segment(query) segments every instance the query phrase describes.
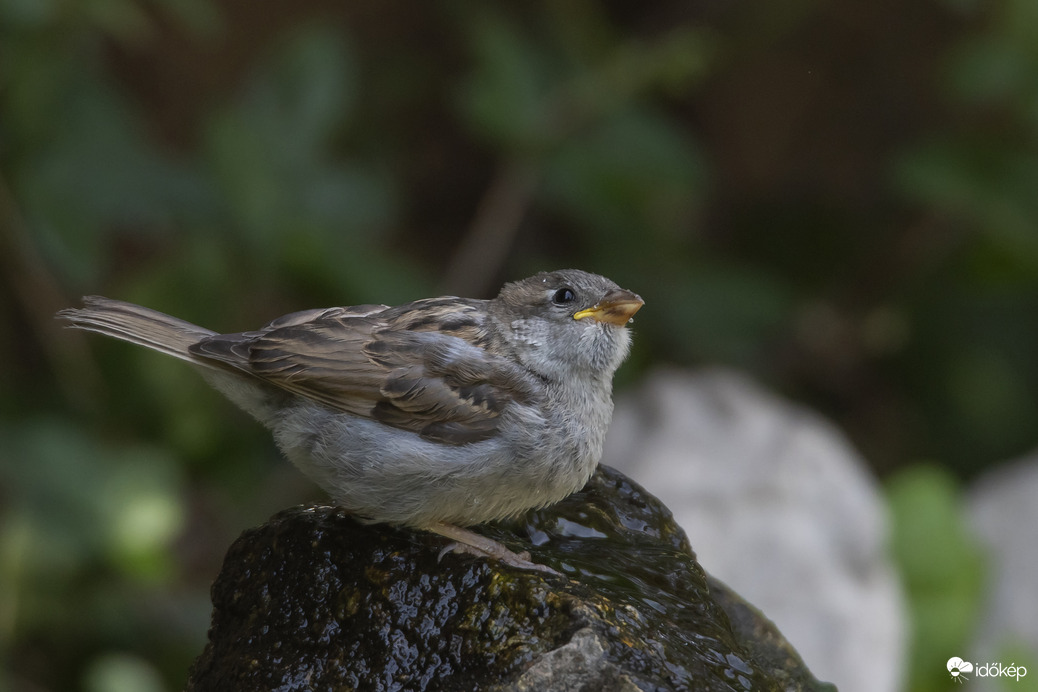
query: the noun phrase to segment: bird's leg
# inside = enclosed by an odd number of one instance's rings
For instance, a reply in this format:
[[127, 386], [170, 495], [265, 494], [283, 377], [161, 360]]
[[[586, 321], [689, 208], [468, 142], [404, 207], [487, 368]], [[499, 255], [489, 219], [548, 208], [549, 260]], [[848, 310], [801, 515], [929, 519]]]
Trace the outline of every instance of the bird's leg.
[[449, 552], [467, 553], [479, 557], [490, 557], [514, 568], [561, 576], [558, 572], [547, 566], [530, 561], [528, 553], [518, 554], [511, 551], [504, 545], [494, 540], [460, 527], [441, 522], [425, 528], [430, 531], [455, 541], [441, 551], [440, 557]]

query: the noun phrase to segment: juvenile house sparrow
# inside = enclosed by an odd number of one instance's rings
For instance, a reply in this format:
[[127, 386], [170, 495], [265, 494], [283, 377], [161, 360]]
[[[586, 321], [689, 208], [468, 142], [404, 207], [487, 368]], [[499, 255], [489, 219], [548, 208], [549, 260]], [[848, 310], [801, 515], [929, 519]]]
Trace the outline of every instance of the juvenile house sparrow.
[[506, 284], [492, 301], [443, 296], [395, 306], [367, 305], [312, 310], [288, 314], [255, 331], [222, 335], [142, 306], [95, 296], [84, 298], [84, 308], [62, 310], [56, 315], [74, 327], [122, 339], [193, 363], [211, 385], [269, 428], [282, 452], [341, 506], [367, 520], [426, 529], [454, 540], [453, 548], [490, 556], [516, 567], [550, 571], [463, 527], [505, 518], [558, 501], [585, 485], [597, 465], [612, 412], [612, 376], [629, 351], [630, 332], [624, 327], [643, 304], [641, 297], [600, 276], [577, 270], [561, 270]]

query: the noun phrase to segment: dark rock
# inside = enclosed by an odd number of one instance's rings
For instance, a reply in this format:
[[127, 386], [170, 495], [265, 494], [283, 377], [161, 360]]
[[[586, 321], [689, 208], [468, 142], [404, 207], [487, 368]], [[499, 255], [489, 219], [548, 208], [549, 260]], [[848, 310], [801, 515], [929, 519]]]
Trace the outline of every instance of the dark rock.
[[520, 522], [480, 527], [480, 531], [563, 573], [562, 577], [512, 570], [484, 559], [450, 553], [437, 560], [444, 539], [419, 532], [358, 523], [339, 508], [319, 506], [282, 511], [263, 526], [245, 532], [230, 549], [212, 592], [214, 607], [208, 645], [192, 667], [189, 691], [272, 690], [593, 690], [600, 692], [636, 690], [833, 690], [816, 681], [775, 627], [736, 595], [704, 575], [684, 535], [664, 506], [621, 474], [603, 466], [583, 490], [548, 509], [531, 512]]

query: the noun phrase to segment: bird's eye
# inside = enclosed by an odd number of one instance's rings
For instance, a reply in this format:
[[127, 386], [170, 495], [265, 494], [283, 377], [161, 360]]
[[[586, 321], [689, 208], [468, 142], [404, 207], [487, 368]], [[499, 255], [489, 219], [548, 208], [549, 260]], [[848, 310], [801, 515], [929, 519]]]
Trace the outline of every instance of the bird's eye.
[[558, 290], [553, 294], [552, 299], [553, 303], [560, 305], [574, 302], [576, 299], [576, 295], [574, 291], [567, 287], [565, 287]]

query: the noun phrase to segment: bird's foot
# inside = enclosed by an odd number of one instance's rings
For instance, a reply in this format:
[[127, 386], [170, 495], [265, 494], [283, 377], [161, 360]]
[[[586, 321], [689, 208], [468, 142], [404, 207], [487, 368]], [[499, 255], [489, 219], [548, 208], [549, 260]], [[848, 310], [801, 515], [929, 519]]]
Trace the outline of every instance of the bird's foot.
[[447, 553], [453, 552], [494, 559], [514, 568], [530, 571], [535, 571], [556, 576], [561, 576], [557, 571], [545, 565], [531, 562], [529, 552], [515, 553], [499, 542], [463, 528], [444, 523], [438, 523], [426, 529], [445, 537], [450, 538], [453, 542], [440, 551], [439, 560]]

